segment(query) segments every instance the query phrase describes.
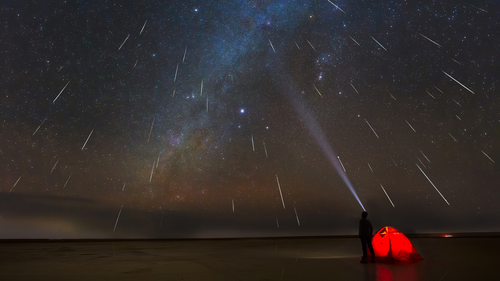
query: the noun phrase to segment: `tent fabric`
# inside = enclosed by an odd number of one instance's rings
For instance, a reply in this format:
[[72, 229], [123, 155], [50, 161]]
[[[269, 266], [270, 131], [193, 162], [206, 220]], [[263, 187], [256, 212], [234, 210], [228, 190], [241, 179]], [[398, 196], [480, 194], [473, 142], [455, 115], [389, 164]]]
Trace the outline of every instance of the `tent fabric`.
[[422, 259], [410, 241], [405, 235], [394, 228], [389, 226], [381, 228], [372, 238], [372, 243], [376, 257], [392, 258], [396, 260], [405, 261], [414, 261]]

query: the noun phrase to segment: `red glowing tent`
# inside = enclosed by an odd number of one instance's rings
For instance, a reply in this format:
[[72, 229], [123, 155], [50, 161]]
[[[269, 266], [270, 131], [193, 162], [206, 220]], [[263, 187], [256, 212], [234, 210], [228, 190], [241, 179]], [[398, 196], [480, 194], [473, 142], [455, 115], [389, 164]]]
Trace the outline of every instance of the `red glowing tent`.
[[376, 257], [390, 258], [401, 261], [414, 261], [422, 259], [416, 250], [407, 237], [396, 229], [389, 226], [381, 228], [372, 238], [372, 243]]

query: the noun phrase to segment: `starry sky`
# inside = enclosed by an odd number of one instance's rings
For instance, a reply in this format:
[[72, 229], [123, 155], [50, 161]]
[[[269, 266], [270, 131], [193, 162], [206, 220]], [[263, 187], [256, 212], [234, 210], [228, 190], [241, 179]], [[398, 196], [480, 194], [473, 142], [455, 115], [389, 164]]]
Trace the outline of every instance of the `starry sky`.
[[500, 37], [500, 8], [496, 1], [366, 1], [317, 0], [187, 1], [3, 1], [0, 13], [0, 52], [4, 66], [0, 70], [0, 238], [182, 238], [356, 234], [361, 212], [366, 209], [375, 229], [390, 225], [407, 233], [500, 231], [499, 221], [500, 101], [498, 97]]

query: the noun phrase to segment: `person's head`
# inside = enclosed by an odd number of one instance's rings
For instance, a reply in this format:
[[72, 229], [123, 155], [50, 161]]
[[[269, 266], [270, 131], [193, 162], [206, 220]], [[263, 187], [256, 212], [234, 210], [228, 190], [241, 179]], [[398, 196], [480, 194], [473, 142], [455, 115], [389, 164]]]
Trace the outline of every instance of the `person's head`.
[[362, 218], [365, 219], [367, 218], [368, 214], [365, 210], [363, 213], [362, 211]]

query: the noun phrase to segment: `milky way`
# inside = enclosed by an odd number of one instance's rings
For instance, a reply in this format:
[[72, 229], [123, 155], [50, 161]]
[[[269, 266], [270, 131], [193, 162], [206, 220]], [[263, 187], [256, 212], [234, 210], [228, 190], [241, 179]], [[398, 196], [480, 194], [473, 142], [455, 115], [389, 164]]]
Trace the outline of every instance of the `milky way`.
[[233, 236], [354, 234], [363, 205], [376, 228], [391, 225], [407, 232], [499, 231], [500, 212], [497, 207], [499, 172], [500, 103], [498, 97], [500, 36], [499, 5], [492, 1], [453, 3], [394, 1], [239, 1], [71, 1], [51, 3], [6, 2], [1, 8], [0, 52], [5, 61], [1, 71], [0, 205], [0, 238], [91, 237], [229, 237]]

